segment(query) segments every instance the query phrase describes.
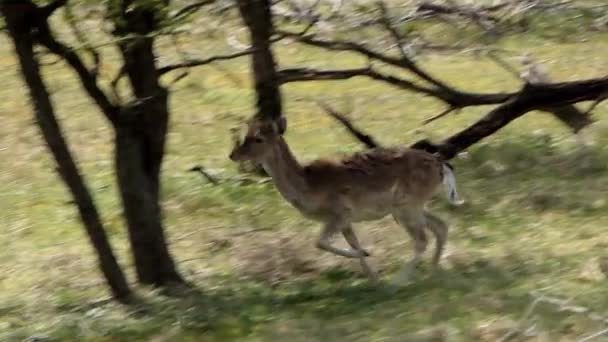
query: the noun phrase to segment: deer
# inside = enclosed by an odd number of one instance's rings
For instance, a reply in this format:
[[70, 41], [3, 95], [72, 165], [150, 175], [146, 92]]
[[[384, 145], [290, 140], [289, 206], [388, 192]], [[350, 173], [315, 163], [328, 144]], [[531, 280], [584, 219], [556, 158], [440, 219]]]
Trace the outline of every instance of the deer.
[[[282, 197], [305, 217], [323, 224], [320, 235], [316, 243], [317, 248], [343, 257], [359, 259], [363, 271], [373, 283], [378, 281], [378, 274], [369, 265], [366, 259], [371, 254], [362, 247], [353, 229], [353, 223], [377, 220], [391, 214], [396, 222], [405, 229], [414, 242], [414, 256], [398, 272], [395, 283], [400, 284], [407, 282], [426, 251], [428, 242], [425, 229], [435, 236], [435, 250], [432, 261], [433, 270], [437, 271], [448, 236], [448, 226], [443, 220], [426, 209], [426, 205], [433, 196], [441, 183], [446, 184], [449, 203], [457, 205], [464, 203], [458, 195], [453, 167], [439, 157], [426, 151], [401, 147], [378, 147], [355, 153], [338, 160], [318, 159], [304, 165], [299, 162], [292, 152], [284, 137], [287, 124], [285, 116], [278, 119], [254, 119], [249, 122], [244, 139], [236, 139], [229, 157], [234, 162], [251, 161], [262, 165]], [[351, 249], [338, 248], [332, 245], [331, 239], [341, 232]]]

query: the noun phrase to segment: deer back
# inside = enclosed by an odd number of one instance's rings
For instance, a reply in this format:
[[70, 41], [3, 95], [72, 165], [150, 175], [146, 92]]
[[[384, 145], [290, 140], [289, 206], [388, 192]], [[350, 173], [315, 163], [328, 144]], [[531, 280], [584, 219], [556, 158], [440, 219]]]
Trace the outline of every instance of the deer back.
[[441, 168], [441, 163], [435, 156], [423, 151], [404, 148], [376, 148], [352, 155], [338, 161], [322, 160], [315, 161], [304, 168], [304, 174], [311, 189], [321, 189], [335, 193], [346, 194], [370, 194], [382, 192], [392, 192], [398, 196], [405, 196], [422, 201], [426, 201], [432, 196], [442, 179]]

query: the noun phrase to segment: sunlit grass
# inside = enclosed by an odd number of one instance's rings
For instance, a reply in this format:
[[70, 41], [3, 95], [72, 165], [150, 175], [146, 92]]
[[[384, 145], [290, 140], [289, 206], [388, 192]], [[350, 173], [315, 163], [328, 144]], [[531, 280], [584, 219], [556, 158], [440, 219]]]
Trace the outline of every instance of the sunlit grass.
[[[0, 189], [0, 340], [17, 341], [33, 335], [48, 336], [60, 341], [132, 341], [136, 340], [185, 341], [245, 339], [255, 341], [377, 340], [400, 341], [409, 333], [437, 326], [456, 340], [495, 340], [513, 326], [530, 303], [529, 291], [538, 290], [570, 299], [603, 315], [608, 291], [599, 263], [608, 245], [605, 225], [608, 221], [607, 106], [599, 106], [594, 115], [598, 122], [590, 131], [597, 144], [583, 150], [565, 128], [548, 114], [537, 112], [524, 116], [454, 161], [460, 190], [468, 203], [460, 209], [449, 208], [440, 196], [431, 206], [452, 224], [444, 272], [433, 278], [424, 264], [415, 282], [393, 295], [370, 285], [361, 277], [356, 263], [317, 251], [313, 246], [319, 228], [285, 204], [270, 184], [239, 185], [229, 180], [214, 187], [186, 169], [200, 163], [226, 180], [237, 174], [227, 157], [230, 146], [229, 128], [254, 112], [246, 59], [224, 63], [222, 71], [211, 66], [194, 70], [173, 88], [171, 129], [163, 177], [165, 217], [172, 251], [182, 273], [201, 290], [179, 297], [166, 297], [140, 288], [147, 305], [140, 314], [112, 303], [93, 304], [108, 295], [73, 206], [38, 133], [8, 42], [0, 37], [0, 77], [4, 80], [0, 98]], [[408, 144], [422, 137], [444, 138], [477, 120], [490, 108], [472, 108], [421, 128], [420, 122], [444, 109], [439, 102], [360, 78], [348, 81], [293, 84], [284, 87], [285, 110], [289, 123], [287, 139], [302, 161], [358, 150], [362, 147], [309, 100], [320, 97], [340, 109], [352, 107], [351, 117], [384, 144]], [[112, 131], [96, 108], [90, 103], [69, 71], [59, 64], [44, 69], [66, 135], [98, 204], [122, 265], [134, 279], [112, 167]], [[604, 34], [577, 44], [540, 44], [515, 40], [504, 43], [508, 48], [533, 53], [546, 63], [557, 81], [604, 75], [608, 45]], [[473, 91], [502, 91], [518, 89], [518, 81], [488, 60], [458, 55], [422, 57], [421, 64], [440, 78], [457, 87]], [[372, 261], [387, 279], [412, 251], [405, 233], [389, 219], [358, 225], [357, 230], [373, 255]], [[538, 308], [537, 331], [568, 340], [599, 327], [584, 315], [561, 314], [549, 306]], [[332, 58], [316, 49], [285, 47], [277, 49], [282, 66], [314, 64], [320, 68], [362, 66], [366, 61], [345, 53]], [[108, 57], [105, 68], [116, 70], [116, 61]]]

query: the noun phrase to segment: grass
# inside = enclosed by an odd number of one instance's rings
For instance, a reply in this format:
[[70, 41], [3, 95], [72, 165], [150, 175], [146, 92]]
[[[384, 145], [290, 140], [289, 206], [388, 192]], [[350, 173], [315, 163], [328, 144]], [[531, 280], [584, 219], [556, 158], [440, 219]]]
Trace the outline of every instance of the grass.
[[[0, 161], [0, 213], [0, 340], [17, 341], [34, 336], [60, 341], [210, 341], [220, 340], [367, 341], [439, 340], [460, 341], [494, 341], [511, 329], [529, 306], [531, 291], [568, 299], [600, 315], [606, 315], [608, 288], [600, 268], [608, 242], [606, 233], [608, 177], [608, 106], [599, 106], [595, 113], [596, 123], [589, 132], [596, 144], [582, 149], [568, 131], [546, 113], [529, 113], [455, 160], [459, 188], [468, 204], [453, 210], [440, 195], [430, 206], [452, 224], [444, 271], [432, 278], [425, 263], [414, 282], [393, 294], [368, 284], [360, 274], [356, 263], [317, 251], [313, 246], [319, 228], [285, 204], [270, 184], [240, 185], [230, 181], [213, 187], [185, 170], [198, 163], [227, 178], [237, 173], [226, 157], [230, 146], [228, 130], [238, 118], [251, 116], [253, 103], [246, 59], [221, 64], [228, 73], [213, 67], [193, 69], [190, 76], [174, 87], [171, 106], [173, 113], [163, 179], [166, 225], [172, 251], [180, 270], [198, 289], [178, 296], [165, 296], [150, 289], [138, 288], [147, 303], [138, 312], [103, 300], [108, 296], [74, 209], [40, 137], [7, 39], [0, 37], [0, 76], [4, 82], [0, 98]], [[489, 108], [473, 108], [421, 128], [420, 122], [442, 110], [438, 102], [359, 78], [345, 82], [290, 84], [284, 88], [286, 114], [289, 119], [287, 139], [302, 161], [358, 150], [362, 147], [307, 99], [322, 98], [344, 108], [349, 97], [355, 109], [350, 117], [385, 144], [409, 143], [421, 137], [441, 139], [477, 120]], [[122, 265], [134, 279], [112, 168], [112, 131], [63, 65], [57, 64], [44, 68], [65, 133], [93, 192]], [[534, 37], [505, 41], [506, 48], [532, 52], [546, 62], [556, 80], [569, 80], [605, 74], [606, 36], [597, 34], [580, 43], [549, 43]], [[481, 91], [514, 89], [518, 83], [493, 63], [465, 55], [423, 57], [421, 63], [436, 75], [462, 89]], [[386, 280], [410, 256], [411, 248], [404, 232], [389, 219], [359, 225], [355, 228], [372, 254], [371, 260]], [[588, 314], [560, 312], [558, 307], [543, 303], [533, 313], [535, 339], [570, 341], [601, 328]], [[355, 66], [365, 62], [347, 53], [330, 58], [321, 51], [282, 45], [277, 52], [281, 65]], [[116, 71], [116, 62], [111, 56], [103, 67], [105, 71]], [[188, 42], [190, 48], [200, 48], [199, 42]]]

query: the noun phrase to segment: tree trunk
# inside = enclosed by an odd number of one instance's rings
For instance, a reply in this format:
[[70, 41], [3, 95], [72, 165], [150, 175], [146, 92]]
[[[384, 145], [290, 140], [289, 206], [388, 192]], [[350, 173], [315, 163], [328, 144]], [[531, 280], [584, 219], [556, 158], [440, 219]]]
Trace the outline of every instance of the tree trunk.
[[32, 33], [35, 24], [34, 20], [38, 18], [37, 7], [28, 5], [6, 4], [0, 6], [0, 10], [5, 17], [9, 33], [14, 43], [21, 68], [23, 78], [28, 86], [37, 121], [43, 136], [58, 165], [58, 172], [70, 191], [74, 199], [90, 240], [97, 254], [99, 266], [107, 281], [115, 298], [120, 301], [127, 302], [131, 299], [132, 294], [125, 277], [114, 255], [92, 197], [72, 157], [57, 121], [48, 91], [40, 74], [40, 68], [33, 51], [34, 41]]
[[271, 47], [271, 36], [273, 32], [273, 26], [270, 0], [238, 0], [239, 11], [250, 33], [250, 40], [254, 51], [252, 55], [252, 66], [254, 77], [258, 111], [257, 116], [261, 118], [278, 119], [282, 114], [282, 103], [279, 78], [277, 71], [275, 60]]
[[[257, 112], [256, 117], [263, 119], [276, 119], [282, 116], [282, 101], [280, 87], [280, 80], [271, 44], [271, 37], [274, 30], [273, 25], [270, 0], [238, 0], [238, 5], [241, 16], [249, 31], [250, 40], [251, 44], [254, 49], [251, 60], [251, 67], [253, 74], [257, 101], [256, 102]], [[257, 175], [268, 176], [262, 165], [247, 161], [242, 161], [239, 168]]]
[[121, 114], [117, 123], [115, 141], [115, 152], [117, 176], [120, 191], [138, 278], [141, 283], [161, 286], [183, 282], [175, 267], [174, 263], [168, 249], [162, 223], [162, 215], [159, 200], [160, 159], [153, 154], [154, 146], [147, 136], [147, 132], [153, 131], [155, 127], [150, 123], [146, 123], [143, 117], [149, 113], [134, 108]]
[[130, 11], [124, 14], [124, 23], [119, 25], [115, 34], [122, 37], [132, 33], [140, 36], [136, 39], [123, 42], [119, 44], [124, 63], [124, 69], [128, 77], [135, 99], [132, 103], [124, 107], [116, 122], [116, 164], [118, 181], [123, 202], [138, 279], [141, 283], [159, 286], [184, 282], [177, 270], [168, 249], [164, 232], [162, 212], [160, 204], [160, 179], [169, 119], [168, 100], [168, 92], [160, 85], [153, 45], [154, 37], [145, 36], [155, 30], [155, 13], [153, 9], [135, 7]]

